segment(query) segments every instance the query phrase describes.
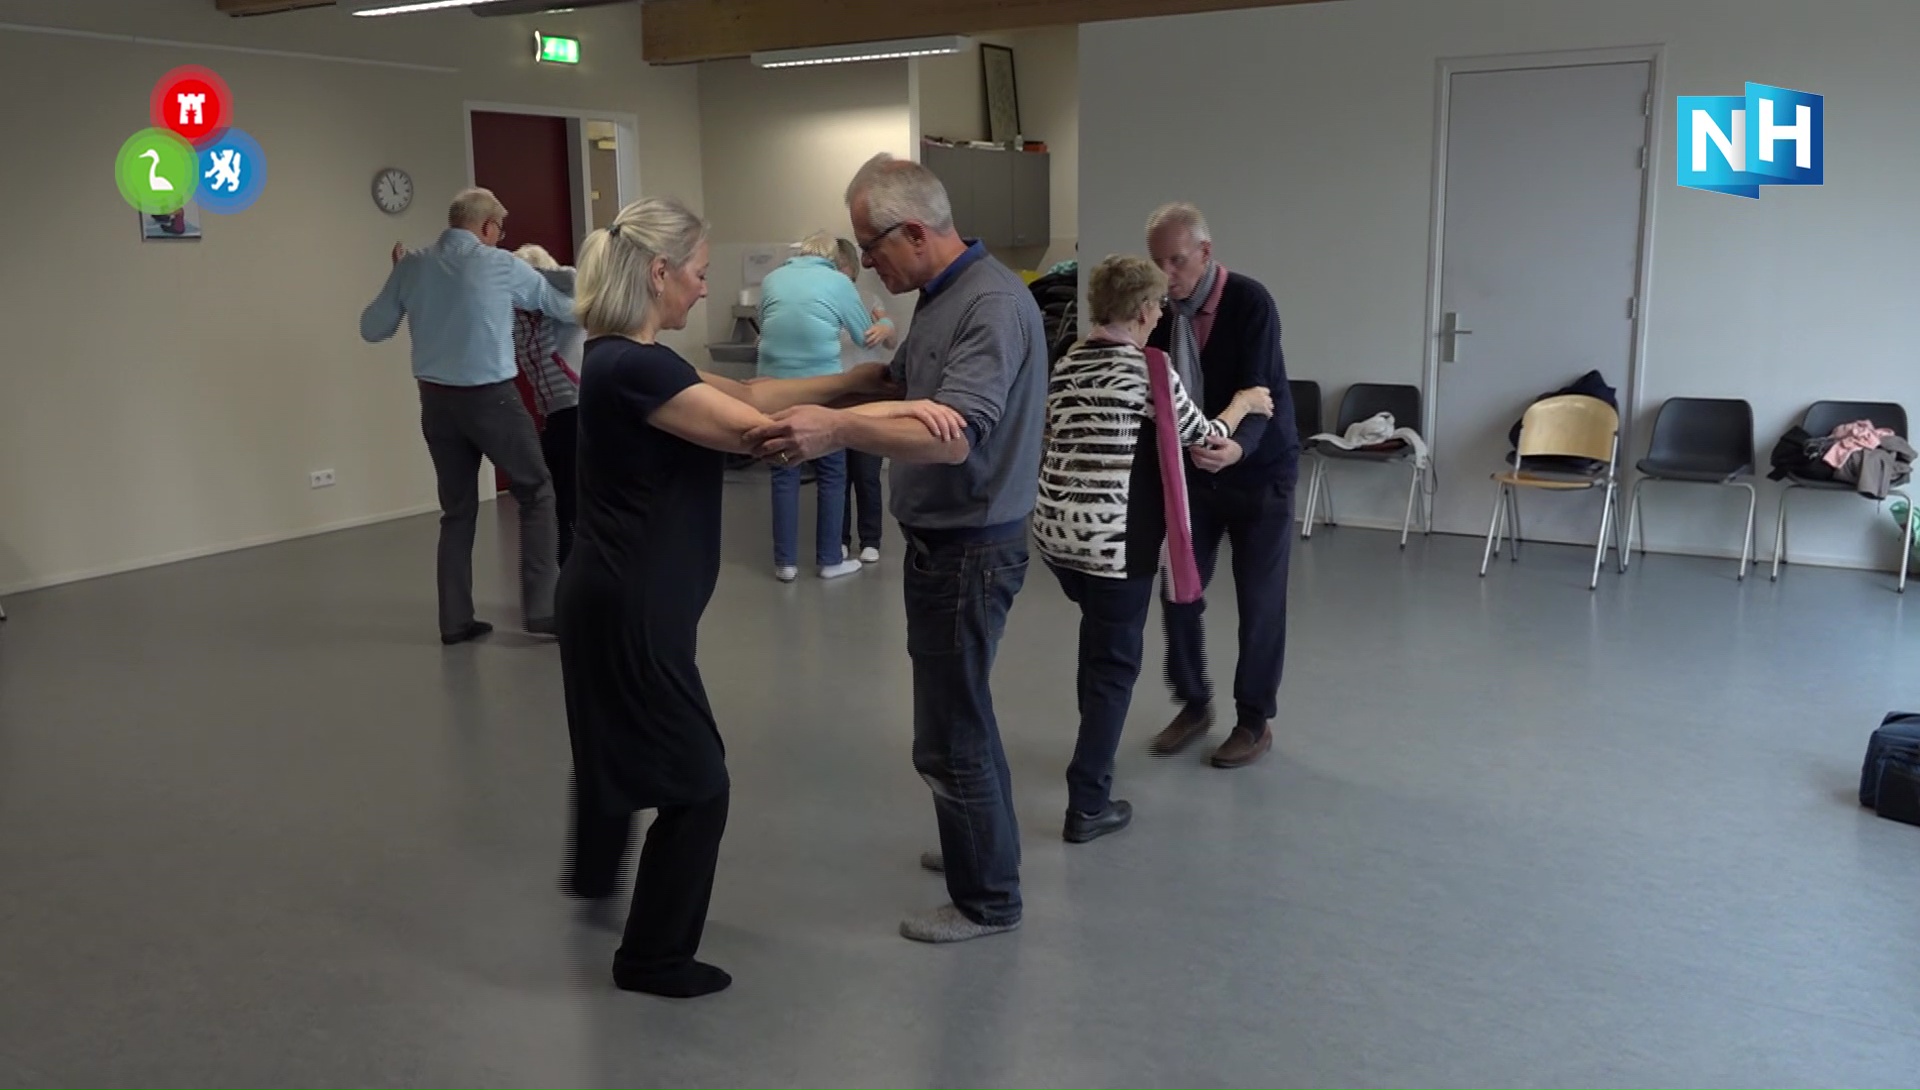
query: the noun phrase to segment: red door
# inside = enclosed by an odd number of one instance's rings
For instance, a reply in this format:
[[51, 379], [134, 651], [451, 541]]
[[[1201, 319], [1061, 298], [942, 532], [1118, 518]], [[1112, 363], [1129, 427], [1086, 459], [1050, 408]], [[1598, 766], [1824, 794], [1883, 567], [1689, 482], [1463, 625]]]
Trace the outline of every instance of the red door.
[[[510, 250], [531, 242], [544, 246], [561, 265], [574, 265], [574, 184], [571, 172], [566, 118], [514, 113], [475, 112], [470, 116], [476, 185], [492, 190], [508, 210], [507, 236], [502, 245]], [[496, 469], [497, 489], [506, 490], [507, 478]]]
[[566, 118], [520, 114], [476, 112], [471, 115], [476, 185], [491, 189], [509, 211], [506, 246], [513, 249], [530, 242], [544, 246], [563, 266], [574, 263], [573, 185], [568, 144], [568, 126]]

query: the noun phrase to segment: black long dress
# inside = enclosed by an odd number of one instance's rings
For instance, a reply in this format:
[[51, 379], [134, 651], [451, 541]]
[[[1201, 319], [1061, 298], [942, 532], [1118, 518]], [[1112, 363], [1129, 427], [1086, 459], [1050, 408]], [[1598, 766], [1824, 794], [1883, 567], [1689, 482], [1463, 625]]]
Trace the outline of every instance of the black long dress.
[[705, 802], [728, 788], [724, 749], [695, 660], [698, 622], [715, 589], [719, 567], [724, 456], [654, 428], [648, 418], [668, 400], [701, 381], [696, 370], [668, 347], [640, 344], [618, 336], [595, 338], [585, 347], [580, 382], [576, 543], [558, 583], [557, 617], [576, 784], [583, 808], [608, 815]]

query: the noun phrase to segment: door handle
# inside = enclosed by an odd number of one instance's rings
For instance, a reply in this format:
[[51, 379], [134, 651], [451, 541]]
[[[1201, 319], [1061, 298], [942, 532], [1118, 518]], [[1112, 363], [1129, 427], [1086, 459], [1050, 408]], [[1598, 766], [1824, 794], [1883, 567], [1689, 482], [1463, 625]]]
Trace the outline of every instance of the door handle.
[[1457, 337], [1471, 334], [1473, 330], [1460, 328], [1458, 312], [1449, 311], [1444, 313], [1440, 335], [1442, 340], [1441, 351], [1441, 362], [1448, 363], [1456, 362], [1457, 354]]

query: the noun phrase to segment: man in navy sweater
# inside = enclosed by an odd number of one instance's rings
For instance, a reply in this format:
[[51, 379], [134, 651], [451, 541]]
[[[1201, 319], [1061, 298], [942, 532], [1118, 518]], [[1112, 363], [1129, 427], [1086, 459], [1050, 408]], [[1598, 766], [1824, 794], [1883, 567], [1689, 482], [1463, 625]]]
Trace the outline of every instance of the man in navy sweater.
[[[1272, 295], [1257, 280], [1224, 269], [1213, 259], [1210, 231], [1197, 207], [1178, 202], [1157, 210], [1148, 222], [1148, 253], [1169, 279], [1169, 306], [1149, 343], [1168, 352], [1185, 385], [1210, 418], [1221, 413], [1238, 389], [1259, 385], [1272, 391], [1275, 409], [1271, 416], [1248, 416], [1232, 436], [1190, 449], [1187, 475], [1195, 553], [1203, 583], [1210, 586], [1222, 537], [1230, 538], [1239, 620], [1238, 658], [1233, 690], [1237, 719], [1229, 738], [1210, 756], [1215, 767], [1238, 768], [1255, 762], [1270, 749], [1284, 660], [1293, 499], [1300, 449], [1281, 345], [1281, 324]], [[1181, 712], [1151, 743], [1154, 754], [1168, 756], [1181, 752], [1212, 729], [1214, 714], [1204, 646], [1204, 599], [1190, 604], [1164, 603], [1168, 681]]]

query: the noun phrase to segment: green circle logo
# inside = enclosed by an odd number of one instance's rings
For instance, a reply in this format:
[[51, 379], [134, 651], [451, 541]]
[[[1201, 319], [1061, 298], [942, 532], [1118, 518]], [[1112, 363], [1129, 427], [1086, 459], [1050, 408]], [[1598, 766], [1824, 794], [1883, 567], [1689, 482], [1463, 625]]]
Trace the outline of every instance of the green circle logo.
[[194, 196], [199, 180], [198, 155], [190, 143], [167, 129], [149, 128], [136, 133], [122, 145], [115, 162], [116, 183], [124, 199], [137, 210], [150, 214], [170, 214], [183, 208]]

